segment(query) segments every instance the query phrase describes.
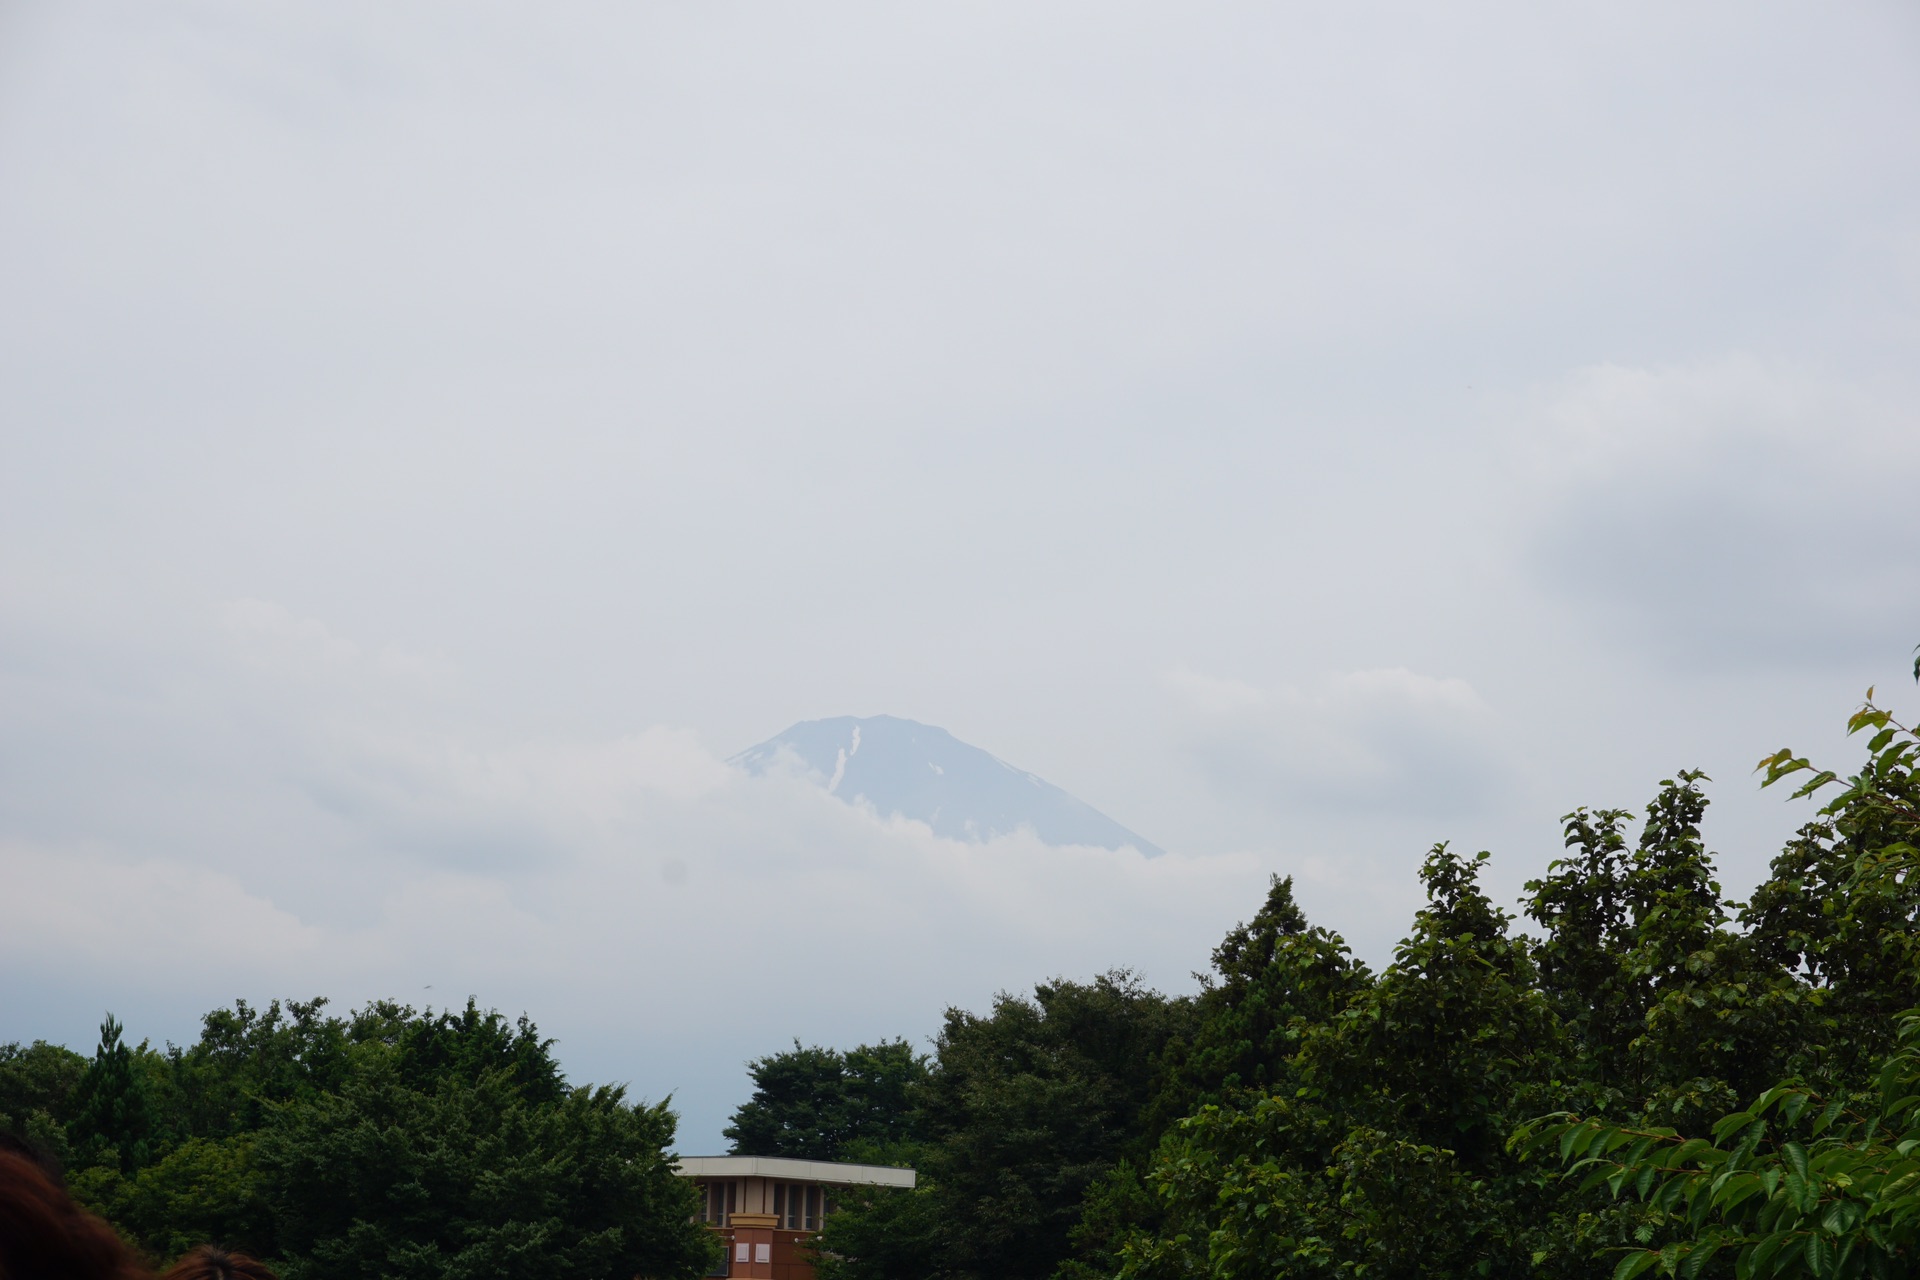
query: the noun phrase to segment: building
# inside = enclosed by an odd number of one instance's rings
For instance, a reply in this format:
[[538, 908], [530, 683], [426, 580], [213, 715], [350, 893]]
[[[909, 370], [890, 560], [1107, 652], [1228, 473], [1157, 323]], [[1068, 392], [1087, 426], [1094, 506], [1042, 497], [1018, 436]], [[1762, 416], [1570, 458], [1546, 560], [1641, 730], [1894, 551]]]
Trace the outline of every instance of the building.
[[713, 1276], [766, 1278], [770, 1280], [812, 1280], [815, 1272], [803, 1243], [835, 1208], [837, 1191], [854, 1186], [914, 1188], [917, 1174], [909, 1169], [771, 1157], [716, 1156], [679, 1158], [676, 1173], [694, 1181], [700, 1192], [699, 1219], [723, 1239], [727, 1252]]

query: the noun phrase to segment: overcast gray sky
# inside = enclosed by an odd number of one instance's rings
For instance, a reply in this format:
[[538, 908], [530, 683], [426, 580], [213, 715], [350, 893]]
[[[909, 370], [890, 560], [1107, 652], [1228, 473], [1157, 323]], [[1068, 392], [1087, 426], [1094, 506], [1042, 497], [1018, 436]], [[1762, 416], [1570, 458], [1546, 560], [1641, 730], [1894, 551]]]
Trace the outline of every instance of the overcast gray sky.
[[[1576, 804], [1638, 805], [1677, 767], [1707, 768], [1728, 890], [1744, 894], [1803, 811], [1753, 789], [1751, 762], [1784, 743], [1848, 761], [1841, 722], [1870, 682], [1910, 712], [1920, 579], [1911, 512], [1920, 464], [1920, 13], [1907, 3], [652, 5], [85, 3], [0, 3], [0, 1036], [89, 1044], [106, 1008], [154, 1040], [192, 1038], [200, 1012], [243, 995], [463, 1001], [532, 1013], [575, 1075], [680, 1099], [684, 1149], [715, 1149], [748, 1057], [789, 1043], [929, 1035], [945, 1005], [1125, 964], [1178, 991], [1275, 870], [1296, 875], [1309, 912], [1382, 962], [1419, 901], [1413, 870], [1433, 840], [1494, 849], [1490, 883], [1507, 902], [1557, 849], [1557, 817]], [[884, 712], [934, 723], [1066, 788], [1172, 852], [1162, 860], [1008, 840], [961, 846], [720, 762], [799, 719]]]

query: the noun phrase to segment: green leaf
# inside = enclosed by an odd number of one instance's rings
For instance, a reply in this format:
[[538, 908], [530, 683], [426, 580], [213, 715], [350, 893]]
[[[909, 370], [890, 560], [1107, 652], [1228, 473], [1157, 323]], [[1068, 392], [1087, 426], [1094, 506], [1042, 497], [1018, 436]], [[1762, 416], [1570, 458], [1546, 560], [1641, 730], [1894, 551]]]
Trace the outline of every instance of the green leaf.
[[1688, 1251], [1680, 1268], [1679, 1273], [1683, 1280], [1695, 1280], [1706, 1265], [1723, 1246], [1722, 1240], [1716, 1235], [1703, 1240]]
[[1718, 1206], [1723, 1213], [1731, 1214], [1741, 1204], [1748, 1199], [1763, 1192], [1764, 1186], [1760, 1176], [1749, 1173], [1735, 1176], [1722, 1185], [1717, 1197]]
[[1611, 1280], [1632, 1280], [1660, 1260], [1660, 1256], [1656, 1251], [1640, 1250], [1624, 1255], [1615, 1270]]
[[1829, 1244], [1820, 1235], [1809, 1235], [1804, 1246], [1804, 1254], [1808, 1268], [1815, 1277], [1825, 1277], [1829, 1272], [1833, 1256]]
[[1778, 1251], [1772, 1256], [1771, 1273], [1777, 1275], [1781, 1274], [1797, 1259], [1803, 1256], [1806, 1241], [1806, 1237], [1784, 1233], [1774, 1237], [1781, 1241]]
[[1808, 1157], [1804, 1147], [1795, 1142], [1782, 1143], [1781, 1153], [1783, 1158], [1796, 1175], [1804, 1182], [1809, 1179]]
[[1684, 1165], [1696, 1151], [1711, 1146], [1704, 1139], [1689, 1139], [1664, 1151], [1656, 1163], [1663, 1169], [1677, 1169]]
[[1812, 795], [1825, 786], [1837, 780], [1838, 776], [1835, 772], [1828, 770], [1822, 770], [1813, 778], [1804, 783], [1792, 793], [1792, 798], [1802, 798]]

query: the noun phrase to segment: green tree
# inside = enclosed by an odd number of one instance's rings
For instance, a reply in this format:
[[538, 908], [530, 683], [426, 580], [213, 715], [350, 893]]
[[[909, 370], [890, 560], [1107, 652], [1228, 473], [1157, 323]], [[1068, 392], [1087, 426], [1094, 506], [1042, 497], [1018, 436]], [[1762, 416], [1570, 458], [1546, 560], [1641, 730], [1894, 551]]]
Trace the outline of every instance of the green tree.
[[1710, 1137], [1687, 1137], [1676, 1127], [1562, 1113], [1520, 1128], [1512, 1147], [1536, 1155], [1556, 1152], [1588, 1189], [1630, 1194], [1646, 1208], [1633, 1242], [1620, 1256], [1615, 1280], [1653, 1269], [1690, 1280], [1731, 1257], [1735, 1276], [1887, 1277], [1912, 1275], [1920, 1251], [1920, 1013], [1890, 1014], [1914, 998], [1916, 980], [1916, 882], [1920, 876], [1920, 735], [1872, 702], [1872, 690], [1849, 722], [1849, 733], [1870, 733], [1866, 765], [1846, 781], [1785, 749], [1762, 759], [1763, 787], [1805, 775], [1795, 798], [1841, 787], [1782, 854], [1742, 918], [1751, 926], [1751, 950], [1799, 987], [1802, 1039], [1785, 1055], [1799, 1073], [1763, 1091], [1753, 1105], [1713, 1122]]
[[712, 1241], [694, 1221], [693, 1186], [675, 1175], [667, 1153], [676, 1122], [665, 1104], [634, 1106], [618, 1088], [569, 1087], [536, 1029], [523, 1017], [516, 1025], [469, 1002], [464, 1011], [420, 1014], [390, 1002], [369, 1005], [348, 1026], [350, 1068], [337, 1088], [278, 1104], [254, 1141], [253, 1164], [289, 1280], [387, 1276], [430, 1280], [478, 1275], [598, 1278], [642, 1274], [663, 1280], [702, 1273], [713, 1257]]
[[840, 1193], [837, 1211], [826, 1218], [815, 1242], [818, 1280], [925, 1280], [947, 1274], [942, 1262], [945, 1235], [945, 1202], [923, 1169], [916, 1190], [856, 1186]]
[[634, 1106], [618, 1089], [572, 1087], [534, 1025], [477, 1007], [424, 1012], [393, 1002], [374, 1002], [344, 1018], [326, 1015], [321, 999], [253, 1009], [244, 1002], [207, 1014], [197, 1043], [162, 1054], [125, 1045], [118, 1021], [108, 1018], [99, 1049], [66, 1098], [74, 1147], [84, 1157], [70, 1181], [75, 1193], [160, 1262], [208, 1240], [276, 1260], [289, 1278], [506, 1276], [679, 1278], [704, 1272], [715, 1246], [693, 1219], [693, 1191], [666, 1155], [676, 1122], [666, 1104]]
[[1685, 1138], [1670, 1127], [1633, 1127], [1562, 1115], [1516, 1132], [1515, 1149], [1532, 1152], [1556, 1151], [1589, 1188], [1604, 1186], [1614, 1194], [1631, 1193], [1650, 1208], [1640, 1242], [1669, 1237], [1664, 1243], [1624, 1251], [1614, 1272], [1615, 1280], [1629, 1280], [1647, 1269], [1692, 1280], [1722, 1254], [1732, 1258], [1738, 1280], [1756, 1277], [1908, 1278], [1920, 1256], [1920, 1015], [1900, 1019], [1899, 1046], [1882, 1066], [1876, 1092], [1860, 1102], [1845, 1096], [1829, 1098], [1790, 1083], [1767, 1090], [1747, 1109], [1723, 1117], [1712, 1126], [1712, 1138]]
[[69, 1104], [75, 1089], [86, 1070], [88, 1061], [84, 1056], [64, 1047], [37, 1040], [27, 1047], [16, 1043], [0, 1044], [0, 1126], [17, 1129], [28, 1115], [42, 1111], [63, 1123], [71, 1118]]
[[926, 1088], [922, 1116], [930, 1147], [926, 1157], [935, 1197], [946, 1207], [945, 1263], [956, 1277], [1039, 1278], [1050, 1277], [1069, 1252], [1071, 1230], [1080, 1218], [1082, 1195], [1122, 1160], [1145, 1156], [1145, 1111], [1161, 1078], [1166, 1048], [1192, 1032], [1192, 1004], [1146, 989], [1130, 971], [1115, 970], [1084, 984], [1061, 980], [1040, 984], [1031, 999], [1001, 995], [987, 1017], [950, 1009], [937, 1043], [937, 1067]]
[[151, 1053], [143, 1042], [137, 1051], [123, 1043], [123, 1027], [110, 1013], [102, 1024], [100, 1042], [93, 1060], [75, 1086], [71, 1098], [72, 1118], [68, 1125], [69, 1142], [83, 1164], [112, 1165], [125, 1175], [152, 1161], [163, 1141], [153, 1096]]
[[87, 1068], [89, 1059], [69, 1049], [37, 1040], [25, 1047], [17, 1043], [0, 1044], [0, 1130], [30, 1141], [62, 1165], [70, 1161], [72, 1155], [65, 1128], [72, 1117], [72, 1101], [76, 1089]]
[[397, 1277], [430, 1280], [475, 1276], [592, 1280], [638, 1274], [665, 1279], [702, 1275], [714, 1256], [714, 1245], [696, 1223], [693, 1187], [675, 1175], [666, 1153], [675, 1123], [665, 1104], [635, 1108], [613, 1087], [567, 1089], [551, 1102], [533, 1103], [508, 1069], [485, 1071], [469, 1082], [447, 1075], [425, 1090], [406, 1085], [399, 1061], [383, 1055], [351, 1078], [339, 1093], [289, 1105], [258, 1138], [257, 1160], [289, 1280]]
[[1868, 756], [1860, 772], [1845, 780], [1784, 749], [1761, 760], [1765, 787], [1795, 779], [1801, 782], [1793, 798], [1811, 797], [1830, 787], [1840, 787], [1774, 862], [1771, 875], [1742, 915], [1758, 950], [1781, 969], [1800, 974], [1813, 995], [1815, 1033], [1791, 1065], [1795, 1071], [1821, 1080], [1858, 1079], [1892, 1049], [1897, 1014], [1920, 1003], [1920, 815], [1920, 736], [1874, 703], [1872, 690], [1848, 722], [1849, 734], [1869, 733]]
[[1171, 1053], [1172, 1069], [1157, 1105], [1176, 1119], [1206, 1102], [1217, 1102], [1244, 1090], [1267, 1091], [1291, 1082], [1291, 1065], [1307, 1029], [1328, 1022], [1373, 980], [1339, 936], [1310, 925], [1294, 899], [1292, 879], [1273, 876], [1265, 903], [1252, 920], [1232, 929], [1212, 955], [1212, 974], [1202, 976], [1203, 989], [1196, 1006], [1197, 1026], [1190, 1045], [1176, 1044]]
[[1546, 933], [1533, 952], [1543, 991], [1566, 1034], [1571, 1059], [1563, 1070], [1586, 1094], [1584, 1105], [1624, 1117], [1658, 1111], [1668, 1119], [1710, 1117], [1775, 1075], [1807, 1033], [1801, 987], [1794, 975], [1730, 925], [1732, 904], [1725, 902], [1699, 828], [1707, 806], [1698, 771], [1684, 771], [1662, 783], [1634, 845], [1626, 839], [1624, 810], [1577, 810], [1562, 820], [1569, 856], [1550, 863], [1547, 876], [1528, 882], [1524, 908]]
[[[256, 1010], [243, 1000], [204, 1015], [199, 1041], [183, 1049], [169, 1047], [168, 1102], [174, 1113], [174, 1129], [182, 1135], [216, 1140], [251, 1132], [263, 1126], [275, 1105], [337, 1089], [350, 1071], [354, 1026], [323, 1013], [329, 1001], [322, 996], [308, 1001], [271, 1002], [265, 1010]], [[376, 1036], [364, 1014], [358, 1019], [360, 1039]]]
[[914, 1090], [928, 1078], [927, 1059], [902, 1039], [841, 1051], [817, 1046], [803, 1047], [796, 1039], [793, 1049], [753, 1060], [747, 1067], [755, 1086], [751, 1098], [737, 1109], [724, 1133], [734, 1153], [834, 1161], [852, 1157], [867, 1158], [913, 1139]]
[[1294, 1064], [1303, 1037], [1327, 1022], [1373, 981], [1337, 934], [1311, 926], [1295, 900], [1291, 878], [1273, 877], [1259, 913], [1231, 930], [1212, 954], [1212, 973], [1202, 975], [1191, 1035], [1169, 1043], [1163, 1076], [1143, 1119], [1143, 1150], [1121, 1160], [1085, 1193], [1080, 1220], [1071, 1232], [1073, 1255], [1060, 1269], [1065, 1280], [1089, 1280], [1112, 1275], [1122, 1264], [1121, 1249], [1136, 1236], [1155, 1234], [1166, 1227], [1160, 1204], [1141, 1172], [1148, 1162], [1144, 1143], [1156, 1143], [1183, 1118], [1208, 1105], [1248, 1106], [1269, 1091], [1290, 1092], [1297, 1082]]
[[1010, 1280], [1049, 1278], [1068, 1253], [1084, 1194], [1127, 1157], [1143, 1155], [1145, 1112], [1163, 1074], [1166, 1048], [1192, 1031], [1192, 1004], [1150, 991], [1129, 971], [1115, 970], [1084, 984], [1061, 979], [1038, 985], [1031, 998], [1002, 993], [985, 1016], [949, 1008], [927, 1080], [912, 1088], [914, 1141], [893, 1149], [922, 1175], [916, 1191], [850, 1193], [822, 1231], [823, 1276], [835, 1280], [892, 1280], [932, 1276]]
[[1506, 1134], [1550, 1081], [1559, 1038], [1551, 1010], [1538, 991], [1528, 944], [1477, 886], [1484, 855], [1464, 860], [1441, 844], [1421, 870], [1430, 898], [1388, 970], [1321, 1021], [1297, 1027], [1300, 1045], [1282, 1074], [1292, 1088], [1249, 1091], [1202, 1107], [1163, 1140], [1147, 1180], [1163, 1204], [1157, 1232], [1137, 1234], [1121, 1248], [1122, 1275], [1143, 1280], [1196, 1274], [1235, 1280], [1284, 1275], [1363, 1274], [1380, 1277], [1529, 1275], [1542, 1248], [1526, 1175], [1502, 1147]]
[[877, 1163], [900, 1163], [888, 1153], [910, 1151], [917, 1140], [917, 1098], [930, 1076], [929, 1056], [916, 1052], [905, 1039], [896, 1039], [856, 1047], [846, 1052], [841, 1106], [844, 1137], [834, 1158]]
[[156, 1261], [173, 1259], [197, 1245], [213, 1242], [259, 1256], [272, 1256], [276, 1243], [260, 1194], [260, 1179], [252, 1161], [252, 1135], [241, 1135], [224, 1139], [189, 1138], [172, 1148], [166, 1155], [129, 1176], [110, 1166], [89, 1168], [75, 1176], [74, 1192]]
[[838, 1051], [818, 1046], [803, 1047], [796, 1038], [793, 1049], [756, 1059], [747, 1064], [754, 1086], [751, 1098], [737, 1109], [723, 1135], [730, 1141], [732, 1153], [823, 1160], [835, 1159], [844, 1140], [845, 1057]]

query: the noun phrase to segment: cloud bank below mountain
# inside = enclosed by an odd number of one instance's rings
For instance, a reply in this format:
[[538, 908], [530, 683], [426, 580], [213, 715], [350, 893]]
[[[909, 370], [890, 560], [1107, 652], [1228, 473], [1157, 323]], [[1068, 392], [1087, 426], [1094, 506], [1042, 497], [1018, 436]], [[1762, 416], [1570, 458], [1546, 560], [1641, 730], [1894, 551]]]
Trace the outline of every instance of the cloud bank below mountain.
[[[0, 964], [13, 977], [12, 1018], [81, 1045], [107, 1006], [145, 1036], [188, 1038], [198, 1012], [232, 1000], [327, 994], [348, 1002], [384, 995], [431, 1004], [465, 999], [532, 1012], [581, 1078], [626, 1080], [650, 1098], [672, 1092], [687, 1116], [686, 1142], [708, 1148], [746, 1085], [733, 1064], [789, 1041], [931, 1034], [946, 1003], [980, 1007], [999, 989], [1126, 964], [1177, 990], [1229, 926], [1256, 907], [1268, 867], [1251, 853], [1189, 857], [1045, 841], [1028, 829], [951, 839], [922, 822], [844, 803], [804, 776], [729, 767], [686, 733], [660, 727], [601, 742], [505, 740], [460, 719], [460, 699], [432, 664], [369, 648], [263, 600], [230, 605], [188, 662], [123, 672], [100, 715], [46, 736], [50, 756], [91, 759], [89, 823], [37, 834], [24, 788], [4, 792], [10, 839], [0, 846]], [[174, 772], [196, 778], [197, 795], [159, 804]], [[58, 720], [42, 691], [42, 724]]]

